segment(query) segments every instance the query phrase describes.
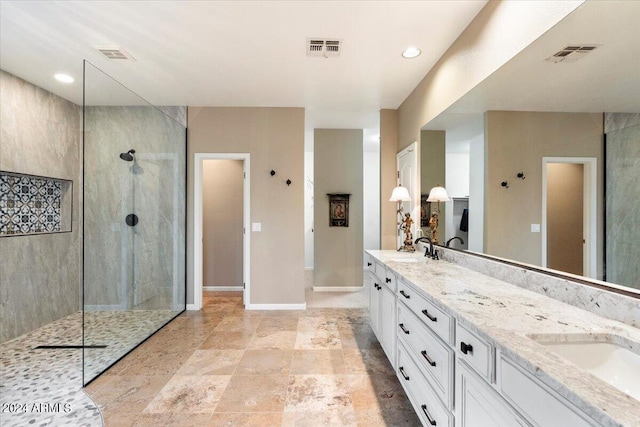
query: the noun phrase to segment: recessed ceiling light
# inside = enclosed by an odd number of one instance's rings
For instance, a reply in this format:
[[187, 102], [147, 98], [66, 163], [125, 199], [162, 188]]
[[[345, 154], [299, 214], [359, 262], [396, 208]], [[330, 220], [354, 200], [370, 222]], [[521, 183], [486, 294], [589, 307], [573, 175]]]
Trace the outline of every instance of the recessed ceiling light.
[[65, 83], [72, 83], [74, 82], [74, 78], [67, 74], [61, 73], [59, 73], [54, 75], [54, 78], [60, 82]]
[[408, 47], [402, 54], [403, 57], [409, 59], [415, 58], [421, 54], [421, 50], [417, 48], [413, 47]]

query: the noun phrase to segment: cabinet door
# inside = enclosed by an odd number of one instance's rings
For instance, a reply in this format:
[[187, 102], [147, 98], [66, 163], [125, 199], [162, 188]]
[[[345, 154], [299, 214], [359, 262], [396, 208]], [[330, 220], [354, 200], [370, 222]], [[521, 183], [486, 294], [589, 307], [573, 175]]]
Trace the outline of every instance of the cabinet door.
[[396, 328], [396, 298], [395, 293], [390, 290], [385, 286], [381, 286], [382, 290], [380, 292], [380, 322], [379, 326], [380, 334], [380, 341], [383, 348], [395, 370], [396, 363], [395, 365]]
[[375, 275], [371, 274], [370, 287], [369, 291], [370, 293], [369, 298], [370, 296], [369, 312], [370, 324], [372, 329], [378, 338], [379, 341], [381, 341], [381, 337], [379, 329], [380, 323], [380, 297], [381, 291]]
[[498, 393], [494, 390], [462, 361], [457, 358], [456, 373], [456, 415], [456, 427], [508, 427], [529, 426], [502, 398]]

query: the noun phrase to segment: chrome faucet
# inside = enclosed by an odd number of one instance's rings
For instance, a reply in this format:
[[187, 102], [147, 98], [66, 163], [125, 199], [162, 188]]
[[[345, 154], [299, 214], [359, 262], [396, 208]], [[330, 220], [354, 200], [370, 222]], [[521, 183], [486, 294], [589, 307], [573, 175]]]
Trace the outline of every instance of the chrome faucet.
[[454, 236], [456, 237], [453, 237], [446, 241], [445, 247], [449, 248], [450, 247], [450, 243], [454, 240], [459, 240], [461, 245], [465, 244], [464, 243], [464, 240], [460, 237], [458, 236]]
[[423, 241], [428, 241], [430, 246], [425, 249], [425, 255], [423, 256], [427, 256], [431, 255], [432, 259], [436, 260], [437, 258], [438, 260], [437, 253], [434, 249], [432, 238], [424, 236], [426, 237], [420, 237], [416, 239], [414, 243], [416, 244]]

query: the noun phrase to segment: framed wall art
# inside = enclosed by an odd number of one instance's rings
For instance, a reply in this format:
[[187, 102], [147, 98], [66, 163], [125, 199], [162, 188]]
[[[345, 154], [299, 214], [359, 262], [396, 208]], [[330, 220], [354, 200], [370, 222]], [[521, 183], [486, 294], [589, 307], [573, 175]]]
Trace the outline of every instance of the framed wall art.
[[349, 200], [350, 194], [344, 193], [328, 193], [329, 201], [329, 227], [349, 227]]

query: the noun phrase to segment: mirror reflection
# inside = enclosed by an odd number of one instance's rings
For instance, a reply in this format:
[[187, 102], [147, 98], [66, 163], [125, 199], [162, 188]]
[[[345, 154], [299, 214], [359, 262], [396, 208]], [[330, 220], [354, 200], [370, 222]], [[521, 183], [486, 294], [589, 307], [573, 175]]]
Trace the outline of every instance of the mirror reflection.
[[[440, 204], [439, 244], [491, 255], [640, 289], [640, 102], [640, 86], [637, 81], [640, 70], [640, 40], [635, 26], [618, 10], [610, 13], [598, 4], [587, 3], [519, 54], [439, 116], [424, 126], [421, 135], [421, 224], [423, 235], [431, 235], [428, 220], [435, 207], [426, 200], [430, 188], [443, 184], [452, 201]], [[566, 48], [566, 40], [582, 40], [581, 25], [592, 30], [589, 39], [600, 43], [580, 59], [563, 61], [553, 57], [553, 52]], [[615, 68], [608, 61], [617, 57]]]

